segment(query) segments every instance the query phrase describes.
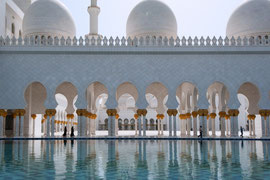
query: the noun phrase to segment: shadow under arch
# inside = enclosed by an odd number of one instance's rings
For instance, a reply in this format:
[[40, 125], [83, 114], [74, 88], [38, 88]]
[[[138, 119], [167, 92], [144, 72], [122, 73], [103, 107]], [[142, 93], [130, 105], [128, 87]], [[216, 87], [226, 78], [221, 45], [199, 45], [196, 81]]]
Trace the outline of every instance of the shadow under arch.
[[[247, 112], [250, 114], [259, 114], [259, 107], [258, 105], [261, 97], [260, 92], [257, 86], [254, 84], [250, 82], [245, 82], [239, 87], [238, 91], [238, 95], [241, 94], [246, 97], [246, 98], [248, 101], [248, 105]], [[241, 103], [246, 102], [241, 100], [241, 96], [238, 96], [239, 102]]]
[[181, 114], [190, 113], [197, 110], [198, 92], [198, 90], [196, 86], [192, 83], [188, 82], [184, 82], [177, 88], [176, 93], [177, 101], [178, 101], [180, 108], [179, 107], [180, 111]]
[[[45, 105], [44, 105], [47, 98], [47, 91], [45, 87], [42, 83], [36, 81], [29, 84], [26, 88], [24, 94], [24, 98], [26, 103], [26, 107], [25, 108], [26, 112], [24, 118], [24, 135], [27, 136], [32, 135], [33, 137], [38, 136], [40, 136], [42, 132], [41, 124], [41, 120], [43, 115], [44, 114], [46, 109]], [[32, 115], [36, 115], [35, 119], [32, 118]]]
[[[151, 94], [155, 97], [157, 101], [157, 105], [156, 110], [158, 114], [164, 114], [167, 108], [166, 105], [168, 97], [168, 89], [160, 82], [153, 82], [146, 88], [146, 92], [145, 95], [147, 99], [147, 94]], [[146, 99], [149, 105], [149, 100]]]
[[224, 83], [217, 81], [216, 81], [209, 86], [207, 90], [206, 96], [209, 103], [209, 112], [211, 113], [215, 113], [223, 111], [227, 111], [228, 109], [227, 105], [230, 97], [230, 93], [229, 93], [228, 89]]

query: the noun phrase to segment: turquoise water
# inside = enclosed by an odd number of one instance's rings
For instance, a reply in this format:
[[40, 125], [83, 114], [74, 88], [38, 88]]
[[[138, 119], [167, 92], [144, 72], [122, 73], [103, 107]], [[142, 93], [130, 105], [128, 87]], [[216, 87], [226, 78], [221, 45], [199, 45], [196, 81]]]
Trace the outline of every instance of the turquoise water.
[[193, 141], [69, 141], [65, 141], [0, 141], [0, 179], [111, 179], [208, 179], [270, 179], [270, 142], [254, 141]]

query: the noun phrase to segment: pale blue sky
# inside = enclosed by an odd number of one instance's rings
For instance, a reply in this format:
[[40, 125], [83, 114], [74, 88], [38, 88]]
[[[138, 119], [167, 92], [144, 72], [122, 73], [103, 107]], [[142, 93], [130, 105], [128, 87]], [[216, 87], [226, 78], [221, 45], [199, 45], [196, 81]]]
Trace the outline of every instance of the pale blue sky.
[[[226, 32], [226, 28], [227, 22], [230, 16], [235, 9], [246, 0], [161, 0], [173, 9], [178, 22], [178, 32], [179, 36], [215, 36], [224, 36]], [[143, 0], [98, 0], [98, 4], [101, 9], [101, 13], [99, 17], [99, 33], [105, 36], [121, 37], [126, 35], [126, 22], [130, 12], [136, 4]], [[76, 23], [77, 31], [77, 36], [83, 36], [89, 32], [89, 15], [86, 8], [90, 5], [90, 0], [61, 0], [70, 10]]]

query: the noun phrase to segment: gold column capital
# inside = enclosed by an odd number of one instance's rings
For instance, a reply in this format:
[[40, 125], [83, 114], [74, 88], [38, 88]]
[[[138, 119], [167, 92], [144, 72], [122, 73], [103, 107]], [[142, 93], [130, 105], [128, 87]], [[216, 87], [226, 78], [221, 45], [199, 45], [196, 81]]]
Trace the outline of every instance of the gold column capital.
[[4, 117], [4, 119], [7, 115], [7, 112], [3, 109], [0, 109], [0, 116]]
[[134, 114], [134, 118], [137, 119], [138, 119], [139, 115], [138, 114]]
[[117, 110], [115, 109], [108, 109], [107, 112], [108, 116], [116, 116], [117, 112]]
[[56, 112], [56, 110], [54, 109], [47, 109], [45, 112], [45, 114], [51, 118], [53, 116], [55, 116]]
[[198, 112], [199, 115], [202, 116], [207, 116], [208, 114], [208, 110], [206, 109], [200, 109]]
[[67, 114], [67, 119], [73, 119], [74, 118], [74, 114]]
[[137, 112], [138, 116], [142, 116], [140, 115], [145, 116], [146, 116], [147, 112], [147, 110], [145, 109], [138, 109]]
[[16, 109], [14, 113], [16, 116], [24, 116], [26, 112], [24, 109]]
[[251, 114], [247, 116], [248, 118], [248, 120], [255, 120], [256, 116], [257, 115], [253, 115]]
[[262, 116], [266, 119], [267, 116], [269, 116], [270, 111], [266, 109], [263, 109], [259, 111], [259, 114]]
[[226, 116], [226, 112], [222, 111], [220, 113], [219, 111], [219, 115], [221, 118], [225, 118]]
[[76, 112], [78, 116], [85, 116], [86, 112], [87, 112], [86, 109], [78, 109]]
[[212, 119], [215, 119], [217, 115], [215, 114], [217, 113], [211, 113], [210, 116]]
[[168, 109], [167, 112], [169, 116], [176, 116], [178, 113], [179, 112], [175, 109]]
[[192, 114], [193, 118], [196, 118], [198, 116], [198, 112], [197, 111], [193, 111]]
[[190, 119], [191, 117], [191, 113], [187, 113], [186, 116], [187, 119]]
[[162, 114], [158, 114], [157, 117], [157, 119], [159, 119], [163, 120], [165, 116]]
[[186, 120], [187, 119], [186, 114], [180, 114], [179, 116], [180, 120]]
[[239, 110], [237, 109], [230, 109], [228, 112], [229, 115], [235, 117], [239, 115]]
[[95, 120], [97, 117], [97, 115], [96, 114], [92, 114], [90, 117], [90, 119], [91, 119]]
[[37, 116], [36, 114], [32, 114], [31, 117], [34, 121], [35, 120]]

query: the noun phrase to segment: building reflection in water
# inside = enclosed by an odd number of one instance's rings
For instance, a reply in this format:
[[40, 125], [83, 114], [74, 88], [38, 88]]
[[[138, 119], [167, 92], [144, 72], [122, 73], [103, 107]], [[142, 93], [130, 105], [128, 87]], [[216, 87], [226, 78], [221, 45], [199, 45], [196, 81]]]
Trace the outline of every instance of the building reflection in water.
[[116, 151], [116, 141], [112, 141], [114, 140], [106, 142], [108, 143], [108, 157], [106, 165], [106, 179], [117, 179], [117, 173], [114, 172], [117, 172], [117, 168]]
[[0, 173], [9, 176], [13, 174], [22, 174], [21, 178], [30, 178], [34, 173], [36, 177], [42, 177], [48, 179], [54, 178], [65, 179], [81, 178], [96, 179], [121, 179], [125, 177], [128, 179], [136, 177], [139, 179], [183, 179], [187, 178], [192, 179], [196, 179], [202, 177], [206, 179], [219, 179], [223, 177], [231, 179], [237, 178], [260, 179], [259, 174], [269, 175], [264, 170], [269, 170], [270, 156], [270, 141], [166, 141], [107, 141], [58, 141], [0, 141]]
[[180, 176], [179, 166], [178, 159], [178, 155], [177, 151], [178, 153], [177, 141], [169, 141], [169, 154], [168, 171], [168, 178], [171, 179], [175, 179], [175, 178]]
[[136, 177], [138, 177], [140, 179], [148, 179], [148, 171], [147, 156], [147, 152], [146, 154], [147, 148], [147, 141], [138, 141], [138, 143], [139, 153], [137, 159], [135, 161], [136, 165], [135, 163], [136, 171], [135, 169], [136, 173]]

